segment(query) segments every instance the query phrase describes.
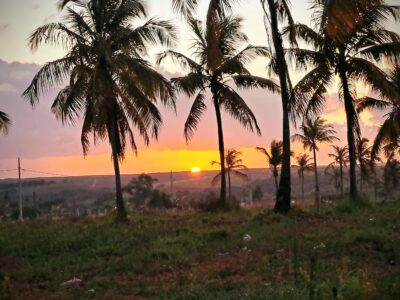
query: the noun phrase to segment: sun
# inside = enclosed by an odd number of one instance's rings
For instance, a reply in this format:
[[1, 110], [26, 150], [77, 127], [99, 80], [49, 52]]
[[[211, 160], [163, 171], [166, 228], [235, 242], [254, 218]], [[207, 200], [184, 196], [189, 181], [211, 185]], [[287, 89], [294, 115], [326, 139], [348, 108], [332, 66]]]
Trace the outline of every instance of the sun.
[[193, 167], [191, 170], [192, 173], [200, 173], [201, 171], [201, 169], [197, 167]]

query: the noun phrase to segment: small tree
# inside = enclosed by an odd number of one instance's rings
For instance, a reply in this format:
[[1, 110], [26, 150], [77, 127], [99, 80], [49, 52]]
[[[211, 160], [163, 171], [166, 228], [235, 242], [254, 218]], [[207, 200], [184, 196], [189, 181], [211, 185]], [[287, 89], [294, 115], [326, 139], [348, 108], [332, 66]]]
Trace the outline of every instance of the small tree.
[[313, 159], [307, 154], [303, 154], [298, 156], [297, 155], [296, 162], [297, 160], [298, 174], [301, 181], [302, 199], [303, 203], [305, 198], [304, 195], [304, 180], [305, 178], [304, 173], [308, 171], [313, 171], [314, 169], [314, 164], [313, 164], [309, 162]]
[[272, 171], [275, 182], [275, 186], [276, 194], [278, 191], [278, 178], [279, 174], [278, 170], [279, 166], [281, 166], [283, 159], [283, 144], [281, 141], [277, 141], [273, 140], [270, 145], [270, 149], [269, 153], [266, 148], [258, 147], [255, 149], [266, 156], [267, 160], [267, 162]]
[[333, 170], [335, 166], [339, 166], [339, 170], [340, 184], [341, 197], [343, 198], [344, 194], [344, 190], [343, 171], [343, 167], [346, 167], [349, 161], [348, 151], [348, 147], [347, 146], [343, 147], [336, 146], [332, 146], [333, 150], [334, 148], [334, 153], [330, 153], [329, 156], [330, 157], [334, 159], [334, 161], [329, 165], [327, 169], [329, 170], [329, 167], [333, 173], [335, 173]]

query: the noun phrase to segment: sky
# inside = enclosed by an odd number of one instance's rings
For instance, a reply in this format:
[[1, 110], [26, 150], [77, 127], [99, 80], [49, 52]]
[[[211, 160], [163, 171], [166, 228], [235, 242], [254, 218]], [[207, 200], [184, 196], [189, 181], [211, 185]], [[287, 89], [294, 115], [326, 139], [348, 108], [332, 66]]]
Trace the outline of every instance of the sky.
[[[53, 90], [42, 97], [40, 103], [33, 109], [20, 96], [42, 64], [60, 57], [65, 53], [63, 49], [43, 47], [38, 52], [32, 53], [26, 43], [27, 38], [34, 29], [49, 22], [58, 21], [59, 15], [55, 0], [0, 0], [0, 110], [9, 114], [13, 121], [13, 125], [8, 136], [0, 136], [0, 174], [0, 178], [15, 177], [15, 171], [5, 172], [1, 170], [15, 169], [17, 157], [21, 157], [23, 168], [70, 176], [83, 175], [113, 174], [112, 162], [108, 143], [93, 144], [89, 155], [84, 158], [80, 144], [80, 122], [75, 126], [62, 126], [50, 112], [51, 103], [57, 91]], [[183, 128], [192, 100], [179, 95], [177, 105], [177, 113], [162, 109], [164, 124], [158, 141], [152, 141], [149, 147], [145, 147], [136, 135], [140, 147], [138, 157], [128, 150], [126, 158], [121, 167], [122, 173], [185, 171], [198, 166], [201, 170], [212, 169], [210, 161], [218, 159], [216, 122], [212, 109], [209, 109], [200, 123], [199, 129], [194, 138], [188, 144], [183, 137]], [[253, 149], [257, 146], [268, 147], [271, 139], [281, 139], [281, 110], [280, 97], [264, 91], [253, 90], [240, 92], [255, 113], [262, 132], [261, 136], [247, 132], [228, 116], [223, 114], [223, 122], [226, 148], [235, 148], [243, 151], [243, 161], [249, 167], [266, 167], [265, 158]], [[258, 0], [243, 1], [237, 10], [244, 19], [244, 31], [248, 36], [251, 44], [265, 46], [267, 39], [263, 23], [261, 8]], [[171, 20], [175, 23], [179, 31], [179, 43], [175, 49], [189, 55], [188, 46], [192, 37], [183, 20], [175, 16], [171, 9], [169, 0], [148, 0], [149, 15]], [[345, 116], [343, 106], [338, 100], [334, 87], [328, 94], [328, 104], [322, 116], [334, 125], [341, 140], [338, 144], [345, 145]], [[372, 139], [381, 121], [382, 115], [366, 112], [361, 117], [363, 134]], [[308, 0], [293, 0], [293, 14], [296, 22], [310, 24], [311, 14]], [[160, 67], [160, 71], [168, 78], [181, 74], [182, 70], [171, 62], [167, 62]], [[250, 70], [257, 75], [267, 77], [265, 61], [259, 59], [250, 65]], [[332, 145], [323, 145], [320, 150], [319, 161], [323, 164], [329, 164], [328, 154]], [[204, 19], [207, 1], [203, 0], [197, 18]], [[369, 89], [361, 85], [358, 88], [358, 96], [368, 95]], [[293, 82], [299, 81], [302, 74], [292, 71]], [[154, 63], [154, 55], [163, 49], [155, 48], [148, 59]], [[301, 145], [295, 144], [293, 149], [298, 153], [303, 152]], [[26, 173], [26, 177], [38, 176], [40, 173]], [[391, 24], [392, 29], [399, 31], [398, 25]]]

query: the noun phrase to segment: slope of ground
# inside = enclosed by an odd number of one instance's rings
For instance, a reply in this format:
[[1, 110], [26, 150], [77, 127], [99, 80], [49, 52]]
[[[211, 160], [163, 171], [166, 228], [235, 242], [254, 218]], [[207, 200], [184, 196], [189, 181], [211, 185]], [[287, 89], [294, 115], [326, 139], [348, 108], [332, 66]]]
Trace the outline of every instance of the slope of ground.
[[[115, 225], [110, 218], [91, 220], [53, 222], [35, 221], [23, 223], [0, 223], [0, 299], [275, 299], [400, 299], [400, 202], [372, 206], [341, 203], [334, 207], [324, 207], [305, 210], [296, 209], [286, 216], [275, 215], [271, 212], [256, 209], [214, 214], [180, 212], [176, 213], [153, 213], [132, 215], [128, 225]], [[62, 287], [62, 283], [75, 277], [81, 279], [81, 284]], [[246, 234], [252, 236], [243, 239]]]

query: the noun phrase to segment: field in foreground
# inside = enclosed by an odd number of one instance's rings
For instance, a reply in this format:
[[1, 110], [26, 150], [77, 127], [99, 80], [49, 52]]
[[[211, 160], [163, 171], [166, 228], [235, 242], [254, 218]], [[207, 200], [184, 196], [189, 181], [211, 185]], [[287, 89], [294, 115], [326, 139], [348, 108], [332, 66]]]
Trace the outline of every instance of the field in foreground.
[[[251, 210], [212, 214], [200, 213], [175, 213], [171, 214], [153, 213], [132, 215], [129, 225], [115, 225], [110, 218], [95, 220], [52, 222], [0, 223], [0, 299], [275, 299], [400, 299], [400, 203], [371, 206], [342, 203], [335, 207], [304, 210], [294, 210], [287, 216], [276, 215], [269, 211]], [[65, 286], [61, 284], [75, 277], [83, 280], [81, 285]], [[251, 240], [243, 241], [245, 234], [251, 235]]]

